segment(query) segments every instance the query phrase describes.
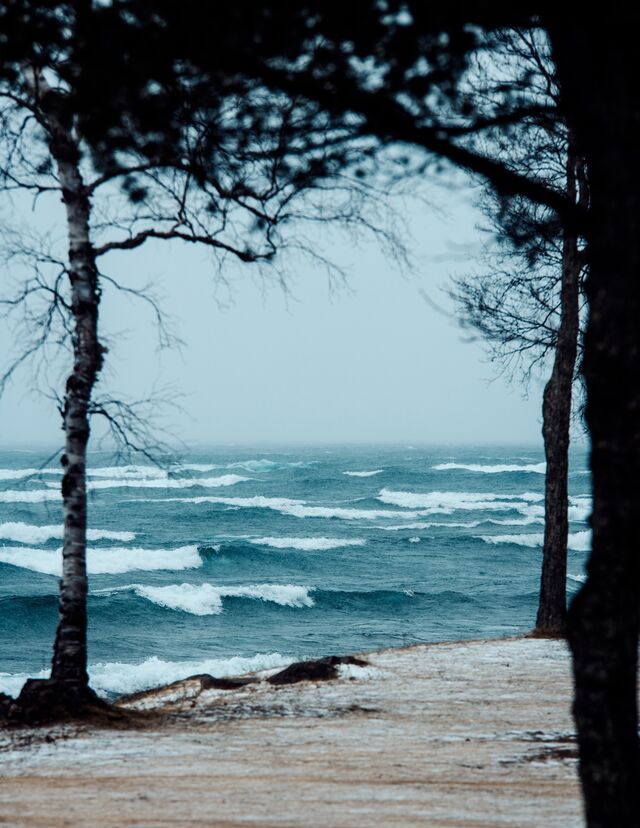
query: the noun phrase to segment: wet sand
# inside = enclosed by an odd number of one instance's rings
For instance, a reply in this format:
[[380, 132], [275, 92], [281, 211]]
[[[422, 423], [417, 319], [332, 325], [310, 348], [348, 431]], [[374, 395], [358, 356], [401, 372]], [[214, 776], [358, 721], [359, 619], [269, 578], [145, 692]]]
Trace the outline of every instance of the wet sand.
[[563, 828], [582, 825], [573, 725], [570, 717], [571, 683], [569, 655], [564, 642], [521, 638], [495, 641], [461, 642], [389, 650], [367, 655], [368, 666], [340, 665], [337, 680], [274, 686], [264, 680], [275, 671], [258, 674], [255, 681], [237, 690], [203, 689], [199, 679], [139, 695], [125, 703], [126, 708], [161, 714], [138, 726], [114, 729], [67, 725], [44, 729], [0, 731], [0, 826], [191, 826], [427, 826], [437, 828], [505, 826]]

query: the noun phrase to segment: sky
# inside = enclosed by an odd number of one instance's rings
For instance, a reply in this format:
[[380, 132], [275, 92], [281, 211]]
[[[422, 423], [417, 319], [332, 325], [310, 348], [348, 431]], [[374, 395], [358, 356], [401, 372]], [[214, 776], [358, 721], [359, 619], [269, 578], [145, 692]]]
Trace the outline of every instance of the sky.
[[[306, 443], [515, 444], [540, 445], [540, 381], [531, 383], [526, 397], [522, 385], [505, 381], [488, 361], [481, 341], [469, 341], [469, 332], [461, 330], [444, 291], [451, 275], [468, 271], [487, 236], [478, 229], [481, 217], [472, 206], [472, 190], [459, 184], [430, 187], [420, 194], [425, 200], [404, 199], [398, 208], [409, 227], [410, 266], [402, 268], [370, 238], [358, 243], [341, 231], [315, 233], [315, 242], [346, 274], [345, 285], [331, 285], [323, 267], [304, 258], [287, 262], [287, 294], [278, 285], [262, 279], [249, 266], [230, 263], [224, 271], [228, 287], [219, 286], [208, 252], [177, 242], [154, 242], [136, 252], [112, 253], [103, 263], [106, 272], [133, 286], [152, 285], [183, 347], [159, 352], [152, 316], [142, 303], [115, 291], [105, 291], [100, 327], [110, 346], [101, 385], [111, 393], [130, 399], [145, 398], [154, 393], [178, 403], [180, 407], [153, 405], [153, 413], [172, 436], [187, 445], [233, 443]], [[1, 445], [60, 444], [60, 421], [53, 402], [39, 392], [48, 385], [63, 388], [64, 364], [50, 366], [36, 389], [32, 368], [19, 373], [0, 401]], [[62, 212], [55, 202], [45, 206], [45, 218], [36, 219], [25, 202], [14, 205], [12, 219], [24, 227], [41, 220], [62, 235]], [[3, 355], [10, 353], [15, 335], [3, 323], [0, 339]], [[443, 309], [435, 309], [424, 293]]]

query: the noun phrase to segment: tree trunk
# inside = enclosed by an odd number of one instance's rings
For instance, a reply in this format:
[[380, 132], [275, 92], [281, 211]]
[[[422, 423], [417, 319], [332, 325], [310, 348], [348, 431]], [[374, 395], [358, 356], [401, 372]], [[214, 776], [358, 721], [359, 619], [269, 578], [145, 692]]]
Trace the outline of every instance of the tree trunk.
[[86, 453], [89, 436], [89, 407], [93, 388], [102, 364], [103, 349], [99, 342], [97, 329], [100, 294], [94, 251], [90, 239], [90, 203], [79, 168], [80, 154], [71, 132], [55, 115], [49, 115], [50, 150], [57, 167], [66, 213], [69, 244], [69, 276], [74, 324], [73, 339], [74, 360], [72, 372], [67, 379], [63, 413], [63, 424], [65, 435], [65, 451], [61, 460], [64, 471], [62, 486], [64, 529], [62, 578], [60, 584], [59, 620], [55, 639], [51, 679], [82, 691], [88, 686], [87, 663], [87, 621], [86, 610], [87, 588], [86, 553], [87, 502], [86, 491]]
[[585, 284], [589, 307], [583, 366], [587, 394], [586, 417], [592, 440], [591, 465], [593, 477], [593, 550], [589, 561], [587, 582], [572, 603], [568, 620], [568, 634], [573, 656], [575, 684], [574, 710], [580, 751], [580, 768], [588, 827], [593, 828], [636, 828], [640, 823], [640, 747], [638, 739], [637, 673], [640, 591], [640, 157], [640, 98], [636, 82], [637, 58], [636, 25], [625, 13], [606, 15], [583, 7], [579, 15], [546, 16], [570, 124], [589, 170], [590, 214], [588, 229], [589, 275]]
[[[572, 392], [579, 332], [579, 305], [581, 262], [577, 233], [573, 230], [565, 229], [563, 243], [560, 306], [560, 318], [552, 371], [543, 394], [543, 436], [546, 462], [545, 491], [545, 516], [543, 558], [536, 631], [546, 635], [563, 635], [566, 623], [566, 583], [568, 528], [568, 473]], [[577, 154], [569, 137], [566, 171], [566, 196], [576, 203], [578, 187], [585, 188], [584, 164]], [[581, 192], [580, 201], [585, 201]]]

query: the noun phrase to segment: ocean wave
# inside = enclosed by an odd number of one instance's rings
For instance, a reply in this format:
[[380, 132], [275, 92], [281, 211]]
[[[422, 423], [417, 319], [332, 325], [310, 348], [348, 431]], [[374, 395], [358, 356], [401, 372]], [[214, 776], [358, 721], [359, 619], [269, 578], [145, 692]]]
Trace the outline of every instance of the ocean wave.
[[[51, 525], [37, 526], [19, 522], [0, 523], [0, 538], [16, 542], [32, 544], [44, 543], [52, 539], [63, 539], [63, 525]], [[135, 540], [135, 533], [126, 531], [116, 531], [97, 529], [87, 529], [87, 540], [112, 540], [126, 542]]]
[[198, 616], [221, 614], [223, 610], [223, 598], [253, 599], [289, 607], [311, 607], [315, 605], [306, 587], [289, 584], [260, 584], [245, 586], [230, 586], [218, 587], [208, 583], [196, 585], [184, 583], [158, 587], [132, 584], [107, 590], [96, 590], [93, 594], [114, 594], [120, 592], [133, 592], [140, 597], [160, 606], [173, 610], [183, 611]]
[[[114, 547], [102, 549], [87, 549], [87, 568], [89, 574], [119, 574], [131, 571], [180, 570], [198, 568], [203, 564], [197, 546], [185, 546], [172, 549], [150, 549], [126, 547]], [[24, 547], [0, 547], [0, 563], [7, 564], [58, 577], [61, 575], [62, 557], [61, 549], [53, 550]]]
[[36, 503], [59, 500], [61, 497], [59, 490], [59, 484], [53, 484], [58, 487], [57, 489], [37, 490], [28, 491], [26, 490], [8, 490], [0, 492], [0, 502], [11, 503]]
[[145, 465], [123, 465], [119, 466], [112, 466], [92, 468], [88, 466], [87, 471], [87, 477], [95, 477], [117, 479], [164, 479], [168, 478], [168, 474], [167, 470], [155, 466]]
[[259, 459], [257, 460], [253, 460], [239, 461], [227, 464], [226, 468], [238, 468], [252, 473], [267, 472], [279, 468], [280, 464], [267, 459]]
[[295, 537], [264, 537], [250, 539], [250, 542], [255, 545], [264, 545], [278, 549], [292, 549], [308, 551], [321, 550], [329, 550], [343, 547], [364, 546], [367, 540], [357, 538], [355, 539], [316, 537], [305, 538]]
[[162, 478], [140, 479], [109, 479], [89, 482], [87, 488], [93, 490], [115, 488], [148, 488], [165, 489], [201, 487], [206, 488], [226, 487], [250, 480], [250, 478], [234, 474], [229, 474], [211, 478], [190, 478], [178, 479]]
[[484, 521], [458, 522], [433, 521], [419, 522], [379, 527], [386, 531], [422, 530], [434, 528], [474, 528], [484, 523]]
[[377, 475], [383, 473], [384, 469], [375, 469], [377, 470], [353, 471], [344, 471], [343, 475], [354, 477], [365, 478]]
[[493, 465], [473, 464], [449, 463], [444, 463], [432, 466], [433, 470], [465, 470], [475, 472], [492, 474], [499, 473], [530, 473], [545, 474], [546, 470], [546, 463], [543, 462], [535, 464], [497, 464]]
[[586, 582], [586, 575], [580, 574], [575, 575], [567, 572], [567, 578], [568, 580], [582, 584]]
[[[534, 534], [498, 535], [490, 536], [480, 536], [478, 537], [488, 543], [497, 544], [514, 544], [529, 547], [543, 547], [544, 537], [543, 533], [536, 533]], [[575, 551], [589, 551], [591, 548], [591, 530], [585, 530], [573, 533], [569, 533], [568, 540], [568, 549]]]
[[516, 510], [527, 507], [530, 503], [544, 499], [542, 494], [526, 492], [520, 495], [505, 495], [490, 493], [456, 492], [440, 492], [418, 493], [390, 490], [383, 487], [378, 496], [378, 500], [386, 504], [415, 509], [430, 509], [434, 511], [445, 510], [445, 513], [455, 510], [493, 510], [497, 511]]
[[[148, 689], [170, 683], [193, 675], [206, 673], [219, 677], [234, 676], [256, 671], [286, 667], [293, 659], [276, 652], [271, 653], [260, 653], [253, 656], [236, 656], [225, 658], [212, 658], [193, 661], [166, 661], [153, 656], [140, 663], [106, 662], [89, 665], [90, 685], [100, 694], [110, 697]], [[18, 674], [0, 673], [0, 691], [16, 697], [27, 678], [47, 678], [50, 670], [44, 670], [37, 673], [24, 673]]]
[[[430, 511], [411, 512], [407, 511], [366, 509], [307, 505], [306, 501], [262, 496], [240, 497], [203, 496], [184, 498], [159, 498], [149, 502], [175, 502], [199, 504], [212, 504], [225, 505], [232, 508], [267, 508], [284, 514], [302, 518], [312, 517], [325, 518], [335, 518], [347, 520], [369, 520], [393, 518], [415, 518], [433, 513]], [[443, 510], [434, 510], [441, 514]]]
[[0, 480], [17, 480], [40, 475], [62, 475], [62, 469], [50, 468], [44, 468], [40, 469], [36, 468], [14, 469], [0, 469]]

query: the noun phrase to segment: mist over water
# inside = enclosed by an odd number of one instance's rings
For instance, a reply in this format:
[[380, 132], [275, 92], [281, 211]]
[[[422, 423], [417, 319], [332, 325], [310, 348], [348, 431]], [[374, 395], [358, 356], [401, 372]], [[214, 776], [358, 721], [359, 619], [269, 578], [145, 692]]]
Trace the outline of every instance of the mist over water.
[[[283, 664], [292, 659], [420, 642], [510, 635], [532, 628], [535, 617], [542, 547], [544, 466], [542, 452], [533, 448], [459, 447], [454, 448], [314, 446], [274, 450], [231, 448], [191, 451], [168, 470], [137, 464], [112, 466], [105, 454], [91, 455], [89, 475], [89, 657], [93, 686], [111, 696], [205, 671], [221, 675]], [[60, 473], [53, 465], [38, 472], [46, 453], [5, 451], [0, 456], [0, 691], [16, 693], [26, 677], [47, 673], [56, 620], [61, 536]], [[569, 592], [579, 588], [589, 547], [590, 480], [582, 450], [572, 452], [569, 562]]]

